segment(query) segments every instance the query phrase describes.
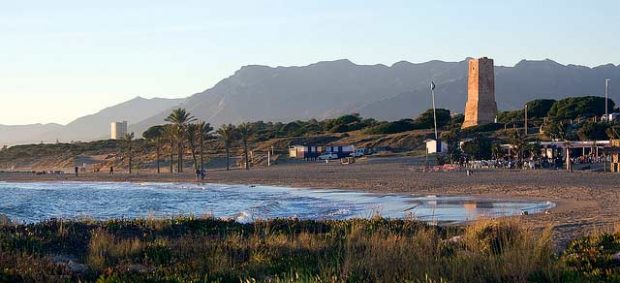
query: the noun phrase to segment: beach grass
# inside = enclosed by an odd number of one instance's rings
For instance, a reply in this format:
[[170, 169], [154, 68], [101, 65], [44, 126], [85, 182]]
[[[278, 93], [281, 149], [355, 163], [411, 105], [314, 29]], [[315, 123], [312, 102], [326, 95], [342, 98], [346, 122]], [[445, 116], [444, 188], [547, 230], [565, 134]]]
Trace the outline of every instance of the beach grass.
[[97, 221], [88, 220], [68, 221], [53, 220], [35, 224], [4, 224], [0, 226], [0, 282], [298, 282], [581, 282], [617, 280], [620, 273], [613, 255], [620, 249], [620, 233], [602, 233], [573, 241], [564, 253], [554, 254], [551, 229], [533, 230], [516, 219], [488, 220], [475, 222], [465, 226], [433, 226], [413, 220], [388, 220], [379, 218], [339, 221], [270, 220], [246, 224], [210, 218], [183, 217], [163, 220], [152, 219]]

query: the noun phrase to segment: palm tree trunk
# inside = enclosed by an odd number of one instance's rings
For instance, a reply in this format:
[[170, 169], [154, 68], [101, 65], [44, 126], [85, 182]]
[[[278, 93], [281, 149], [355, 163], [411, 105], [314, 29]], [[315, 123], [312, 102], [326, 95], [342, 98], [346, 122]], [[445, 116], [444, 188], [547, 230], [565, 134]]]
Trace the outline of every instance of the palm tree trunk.
[[174, 144], [172, 141], [170, 144], [170, 153], [169, 151], [170, 160], [169, 169], [171, 174], [175, 173], [174, 172]]
[[204, 169], [204, 138], [201, 132], [200, 141], [200, 170], [203, 171]]
[[244, 145], [244, 149], [245, 161], [245, 169], [248, 170], [250, 169], [248, 154], [247, 144], [247, 140], [245, 140], [243, 141]]
[[227, 166], [226, 168], [228, 172], [230, 169], [230, 145], [228, 143], [224, 146], [226, 147], [226, 166]]
[[192, 143], [190, 143], [190, 147], [193, 161], [194, 165], [194, 170], [198, 170], [199, 168], [198, 163], [198, 159], [196, 155], [195, 145], [192, 141]]
[[128, 160], [129, 174], [132, 174], [132, 148], [130, 144], [128, 152]]
[[184, 151], [182, 143], [179, 143], [178, 148], [178, 162], [177, 167], [178, 165], [177, 171], [178, 173], [182, 173], [183, 171], [183, 153], [184, 155], [183, 149]]
[[192, 150], [192, 155], [194, 166], [194, 170], [198, 170], [199, 168], [198, 163], [198, 159], [194, 150], [193, 148]]
[[160, 145], [159, 141], [157, 141], [156, 148], [156, 156], [157, 174], [160, 174]]

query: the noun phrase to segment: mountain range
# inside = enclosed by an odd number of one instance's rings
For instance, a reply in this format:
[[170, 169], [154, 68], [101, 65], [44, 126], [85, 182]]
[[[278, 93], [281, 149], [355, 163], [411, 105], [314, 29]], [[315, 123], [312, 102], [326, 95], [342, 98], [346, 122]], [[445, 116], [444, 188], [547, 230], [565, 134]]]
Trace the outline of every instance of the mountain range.
[[[436, 93], [437, 107], [446, 108], [454, 112], [463, 112], [467, 94], [467, 60], [456, 62], [433, 61], [416, 64], [404, 61], [391, 65], [357, 65], [348, 60], [320, 62], [302, 67], [273, 67], [253, 65], [243, 67], [211, 88], [183, 99], [146, 99], [139, 97], [88, 116], [82, 117], [64, 126], [56, 124], [13, 126], [0, 126], [0, 144], [12, 144], [63, 141], [86, 141], [107, 138], [110, 130], [110, 122], [126, 120], [130, 122], [130, 130], [139, 135], [150, 126], [164, 123], [164, 119], [173, 108], [184, 107], [197, 118], [218, 126], [224, 123], [238, 123], [246, 121], [286, 121], [330, 118], [349, 113], [359, 113], [363, 116], [386, 120], [395, 120], [416, 115], [431, 107], [429, 84], [432, 80], [437, 84]], [[613, 81], [620, 81], [620, 66], [609, 64], [592, 68], [574, 65], [563, 65], [551, 60], [534, 61], [524, 60], [512, 67], [495, 66], [496, 98], [499, 110], [511, 110], [519, 108], [528, 101], [541, 98], [561, 99], [565, 97], [604, 94], [604, 79], [609, 78]], [[616, 100], [620, 95], [612, 90], [609, 97]]]

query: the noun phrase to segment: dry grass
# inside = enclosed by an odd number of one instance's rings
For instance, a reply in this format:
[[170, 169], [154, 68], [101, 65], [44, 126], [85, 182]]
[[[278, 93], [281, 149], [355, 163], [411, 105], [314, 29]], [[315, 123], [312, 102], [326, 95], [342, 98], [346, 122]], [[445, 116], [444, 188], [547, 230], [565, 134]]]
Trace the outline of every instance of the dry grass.
[[[579, 254], [595, 243], [617, 243], [617, 239], [605, 234], [578, 241], [569, 254], [558, 256], [553, 253], [551, 229], [534, 230], [515, 219], [477, 221], [466, 227], [445, 227], [429, 226], [413, 220], [387, 220], [381, 219], [317, 222], [311, 221], [277, 220], [246, 224], [210, 219], [179, 218], [167, 220], [145, 220], [94, 222], [46, 222], [34, 225], [0, 225], [0, 281], [25, 282], [89, 281], [108, 282], [392, 282], [583, 282], [593, 279], [604, 280], [615, 277], [616, 269], [604, 267], [596, 270], [585, 268]], [[65, 265], [51, 262], [54, 255], [68, 255], [89, 266], [87, 271], [77, 272]], [[612, 245], [609, 249], [620, 248]]]

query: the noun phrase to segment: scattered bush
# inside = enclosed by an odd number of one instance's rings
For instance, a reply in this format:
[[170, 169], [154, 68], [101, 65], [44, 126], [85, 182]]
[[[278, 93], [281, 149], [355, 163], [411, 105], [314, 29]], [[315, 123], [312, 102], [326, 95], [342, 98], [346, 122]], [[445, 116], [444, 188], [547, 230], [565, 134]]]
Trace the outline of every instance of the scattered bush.
[[461, 133], [466, 136], [469, 136], [487, 132], [493, 132], [504, 128], [504, 125], [500, 123], [489, 123], [491, 124], [486, 124], [469, 127], [466, 128], [461, 130]]
[[577, 131], [577, 135], [581, 141], [603, 140], [610, 139], [607, 133], [610, 128], [609, 123], [605, 122], [596, 122], [588, 121], [583, 123]]
[[417, 128], [415, 123], [409, 119], [398, 120], [400, 121], [389, 122], [385, 122], [365, 130], [364, 133], [374, 135], [381, 134], [391, 134], [404, 132], [413, 130]]
[[[434, 128], [434, 118], [432, 109], [428, 109], [428, 110], [420, 114], [414, 121], [416, 128], [421, 129], [430, 129]], [[451, 116], [450, 111], [446, 109], [439, 108], [435, 110], [437, 122], [437, 128], [441, 128], [447, 125], [451, 120]]]
[[[586, 96], [584, 97], [569, 97], [555, 102], [549, 111], [548, 116], [552, 119], [574, 119], [580, 117], [587, 117], [600, 116], [605, 113], [605, 98], [593, 96]], [[608, 108], [609, 113], [613, 112], [615, 105], [613, 100], [609, 99]]]
[[550, 110], [556, 102], [556, 100], [552, 99], [537, 99], [526, 103], [528, 107], [528, 118], [535, 119], [548, 117], [547, 116]]
[[465, 141], [461, 147], [464, 153], [475, 159], [480, 160], [488, 160], [492, 158], [492, 144], [493, 144], [492, 140], [486, 137], [482, 136], [478, 136], [470, 140]]
[[561, 260], [573, 271], [587, 278], [583, 281], [598, 282], [620, 282], [620, 232], [606, 234], [597, 234], [572, 241], [562, 256]]

